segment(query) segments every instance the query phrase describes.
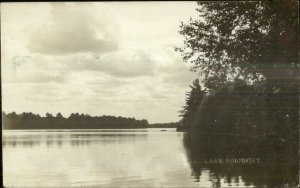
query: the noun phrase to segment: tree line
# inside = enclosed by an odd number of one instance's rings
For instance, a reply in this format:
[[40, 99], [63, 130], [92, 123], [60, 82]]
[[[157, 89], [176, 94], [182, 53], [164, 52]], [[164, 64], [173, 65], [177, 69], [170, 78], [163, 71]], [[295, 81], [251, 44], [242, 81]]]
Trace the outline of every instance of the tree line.
[[135, 118], [131, 118], [110, 116], [102, 115], [104, 116], [91, 116], [87, 114], [72, 113], [69, 117], [65, 118], [60, 112], [55, 116], [47, 112], [45, 117], [42, 117], [38, 114], [34, 114], [30, 112], [26, 112], [19, 114], [13, 112], [6, 114], [4, 111], [2, 114], [2, 123], [3, 129], [104, 129], [127, 128], [146, 128], [149, 126], [148, 121], [144, 119], [140, 120], [136, 120]]
[[151, 124], [150, 123], [149, 128], [177, 128], [179, 126], [179, 122], [173, 122], [169, 123], [159, 123]]

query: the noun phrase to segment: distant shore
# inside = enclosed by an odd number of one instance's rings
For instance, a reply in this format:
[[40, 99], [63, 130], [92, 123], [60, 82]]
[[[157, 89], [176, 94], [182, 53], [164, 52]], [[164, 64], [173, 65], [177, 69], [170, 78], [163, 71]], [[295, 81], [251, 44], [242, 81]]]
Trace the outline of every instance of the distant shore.
[[63, 117], [61, 113], [59, 113], [55, 116], [47, 112], [45, 117], [43, 117], [38, 114], [34, 114], [30, 112], [25, 112], [18, 114], [14, 112], [8, 113], [2, 112], [2, 129], [6, 130], [41, 129], [133, 129], [156, 128], [177, 128], [179, 124], [178, 122], [149, 124], [147, 120], [143, 119], [142, 120], [138, 120], [132, 117], [110, 116], [105, 115], [101, 116], [91, 116], [87, 114], [72, 113], [69, 117]]

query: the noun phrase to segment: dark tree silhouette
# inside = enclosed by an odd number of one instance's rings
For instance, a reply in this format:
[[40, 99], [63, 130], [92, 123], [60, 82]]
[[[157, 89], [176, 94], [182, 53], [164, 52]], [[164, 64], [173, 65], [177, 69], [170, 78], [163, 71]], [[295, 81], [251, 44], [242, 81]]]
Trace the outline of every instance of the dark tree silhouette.
[[[209, 94], [202, 99], [201, 108], [194, 107], [193, 103], [188, 103], [191, 98], [187, 99], [187, 114], [194, 114], [198, 108], [198, 121], [211, 122], [210, 128], [214, 125], [220, 128], [223, 123], [222, 129], [226, 129], [225, 124], [231, 127], [228, 132], [237, 124], [241, 127], [252, 124], [262, 130], [271, 128], [278, 134], [287, 128], [295, 131], [297, 127], [299, 98], [297, 73], [299, 73], [298, 48], [298, 3], [293, 0], [276, 0], [274, 1], [198, 2], [199, 6], [198, 11], [200, 18], [195, 20], [191, 19], [188, 23], [182, 23], [180, 32], [185, 38], [183, 48], [178, 48], [182, 55], [185, 62], [190, 62], [194, 64], [193, 71], [200, 70], [203, 75], [203, 85], [209, 89]], [[182, 122], [192, 123], [193, 118], [183, 118]], [[252, 119], [262, 122], [258, 126]], [[200, 126], [200, 122], [194, 122], [195, 126]]]
[[197, 80], [194, 80], [192, 85], [190, 85], [191, 91], [186, 93], [186, 105], [182, 107], [184, 108], [178, 112], [181, 114], [178, 116], [182, 117], [181, 123], [183, 127], [182, 127], [178, 129], [188, 130], [191, 123], [191, 121], [195, 115], [195, 113], [205, 95], [206, 95], [207, 91], [206, 90], [202, 90], [201, 86], [199, 82], [199, 79], [195, 79]]
[[187, 23], [182, 23], [180, 32], [185, 38], [185, 47], [176, 49], [182, 53], [184, 62], [189, 62], [194, 65], [193, 70], [196, 71], [200, 70], [204, 77], [205, 86], [209, 88], [216, 88], [225, 83], [228, 79], [233, 80], [237, 78], [248, 80], [258, 80], [260, 75], [264, 77], [268, 80], [289, 79], [294, 78], [300, 68], [298, 58], [298, 4], [296, 0], [276, 0], [272, 1], [249, 1], [219, 2], [199, 1], [197, 10], [199, 14], [199, 19], [191, 20]]
[[3, 120], [3, 128], [6, 129], [95, 129], [112, 128], [110, 129], [117, 128], [148, 128], [148, 121], [144, 119], [142, 120], [136, 120], [135, 118], [131, 118], [108, 116], [92, 116], [85, 114], [72, 113], [68, 118], [63, 117], [61, 113], [59, 113], [54, 117], [51, 113], [46, 113], [46, 117], [41, 117], [40, 115], [31, 113], [31, 112], [27, 113], [17, 114], [14, 112], [7, 114], [3, 112], [2, 116]]
[[[192, 19], [187, 23], [182, 23], [179, 33], [184, 36], [184, 47], [176, 49], [181, 53], [184, 61], [194, 64], [192, 71], [199, 71], [203, 76], [202, 84], [210, 90], [203, 98], [197, 108], [192, 103], [188, 103], [186, 108], [192, 111], [193, 116], [186, 116], [189, 128], [184, 141], [187, 153], [194, 175], [199, 178], [202, 169], [209, 169], [218, 180], [225, 177], [229, 181], [240, 176], [245, 182], [256, 186], [279, 187], [286, 185], [293, 187], [297, 185], [298, 170], [299, 146], [298, 114], [299, 110], [299, 87], [298, 34], [298, 3], [294, 0], [275, 0], [271, 1], [240, 1], [212, 2], [206, 1], [198, 2], [199, 19]], [[221, 158], [258, 157], [263, 163], [256, 166], [210, 165], [202, 164], [204, 159]], [[254, 173], [258, 171], [262, 172], [262, 177]], [[220, 186], [220, 182], [217, 182], [216, 187]]]

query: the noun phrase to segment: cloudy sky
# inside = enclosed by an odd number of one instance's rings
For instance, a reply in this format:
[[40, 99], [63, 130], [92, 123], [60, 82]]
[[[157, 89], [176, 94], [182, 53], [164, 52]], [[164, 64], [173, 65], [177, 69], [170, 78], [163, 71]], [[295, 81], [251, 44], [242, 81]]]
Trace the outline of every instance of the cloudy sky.
[[173, 48], [183, 46], [183, 39], [178, 33], [180, 21], [186, 21], [191, 17], [196, 17], [196, 2], [90, 2], [88, 3], [11, 3], [1, 4], [1, 31], [2, 103], [4, 112], [31, 112], [38, 113], [44, 116], [47, 111], [54, 114], [60, 112], [67, 117], [71, 112], [86, 113], [92, 115], [110, 115], [132, 117], [139, 119], [147, 119], [150, 123], [178, 121], [178, 112], [185, 103], [185, 92], [189, 90], [189, 84], [198, 76], [189, 71], [189, 65], [185, 64], [178, 53]]

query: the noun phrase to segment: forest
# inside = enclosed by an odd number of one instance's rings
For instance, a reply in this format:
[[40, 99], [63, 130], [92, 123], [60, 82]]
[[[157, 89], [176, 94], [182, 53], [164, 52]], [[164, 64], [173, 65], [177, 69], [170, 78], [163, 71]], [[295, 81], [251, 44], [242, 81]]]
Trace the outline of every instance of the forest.
[[85, 114], [73, 113], [67, 118], [63, 117], [61, 113], [59, 113], [55, 116], [47, 112], [45, 117], [42, 117], [38, 114], [34, 114], [30, 112], [28, 113], [25, 112], [20, 114], [16, 114], [15, 112], [9, 113], [7, 114], [3, 112], [2, 114], [3, 124], [3, 129], [112, 129], [125, 128], [123, 129], [130, 128], [147, 128], [149, 124], [147, 120], [143, 119], [144, 120], [137, 120], [134, 118], [130, 118], [110, 116], [92, 116]]

